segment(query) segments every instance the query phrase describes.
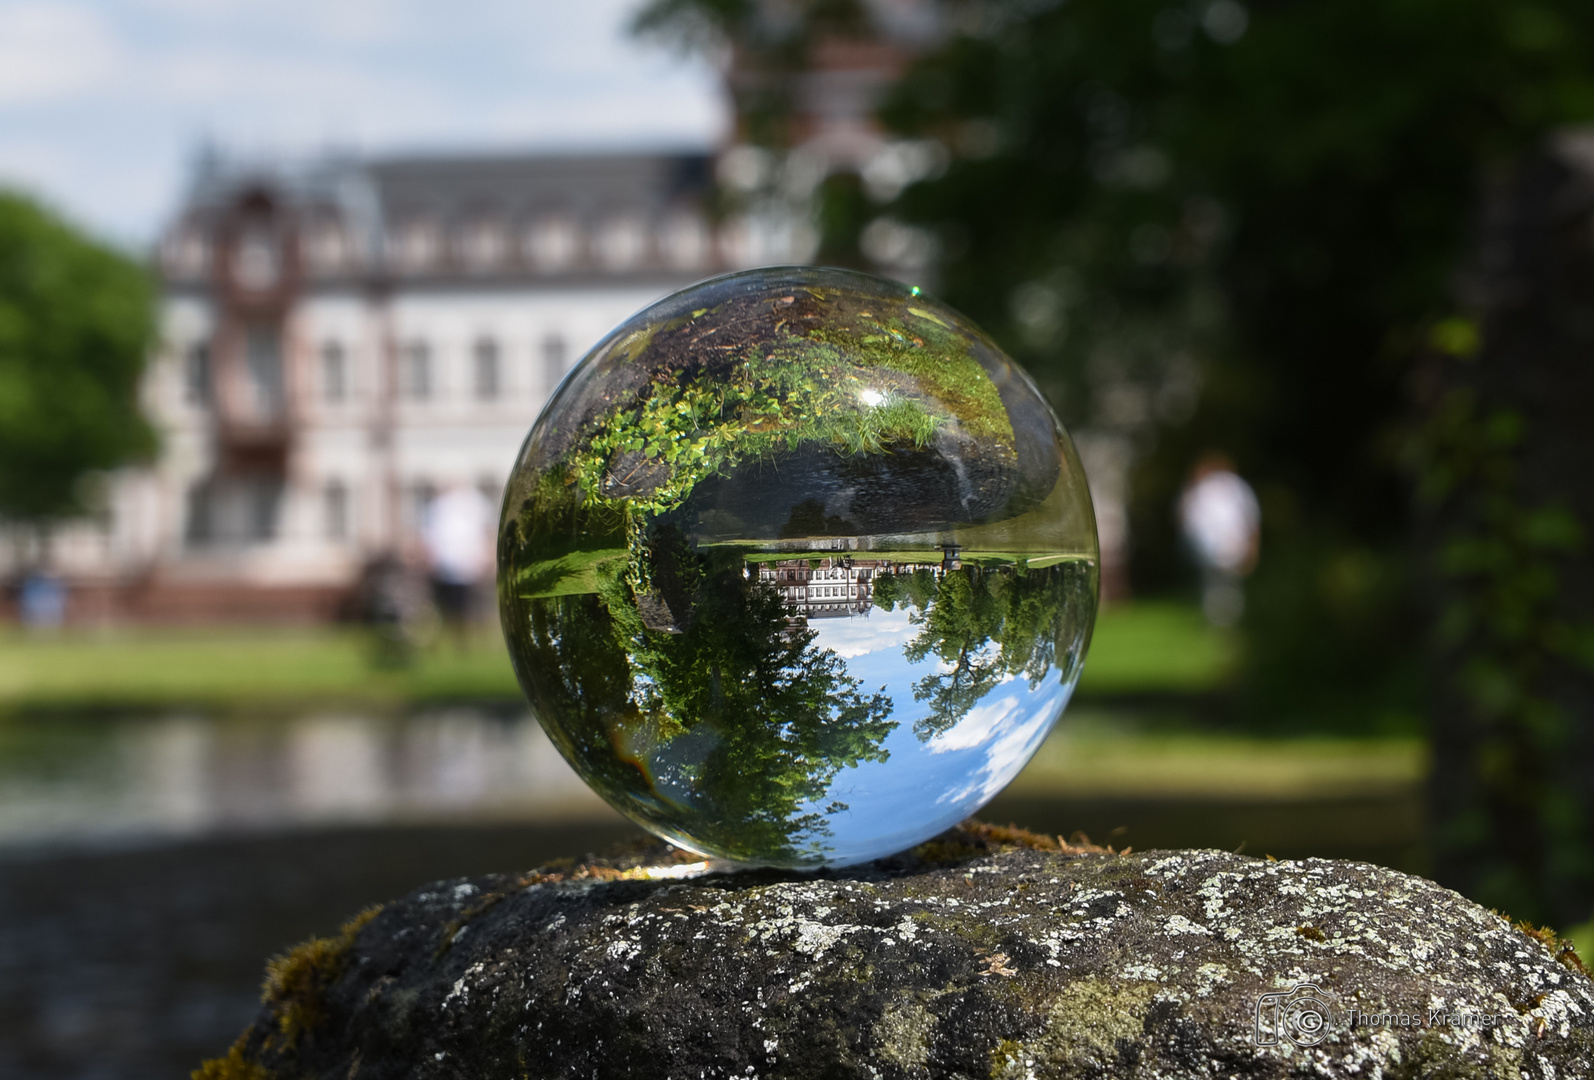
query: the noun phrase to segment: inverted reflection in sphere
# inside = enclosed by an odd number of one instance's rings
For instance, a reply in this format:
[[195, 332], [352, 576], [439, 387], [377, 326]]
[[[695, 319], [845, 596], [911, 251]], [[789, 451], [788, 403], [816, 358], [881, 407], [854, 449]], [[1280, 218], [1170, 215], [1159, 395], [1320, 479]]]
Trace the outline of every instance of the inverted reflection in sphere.
[[1020, 771], [1062, 711], [1075, 684], [1094, 620], [1098, 545], [1085, 479], [1068, 438], [1030, 381], [968, 320], [914, 289], [858, 273], [783, 267], [728, 275], [683, 290], [636, 315], [598, 345], [564, 381], [526, 440], [508, 488], [499, 540], [501, 613], [515, 668], [535, 714], [574, 769], [619, 811], [685, 849], [734, 862], [794, 867], [849, 864], [890, 854], [924, 840], [975, 812]]

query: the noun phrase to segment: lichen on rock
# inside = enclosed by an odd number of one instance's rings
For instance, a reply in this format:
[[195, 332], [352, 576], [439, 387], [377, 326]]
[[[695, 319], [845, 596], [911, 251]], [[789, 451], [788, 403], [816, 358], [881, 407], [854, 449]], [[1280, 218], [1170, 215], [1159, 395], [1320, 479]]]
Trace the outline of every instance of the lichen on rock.
[[1390, 1077], [1594, 1077], [1594, 984], [1552, 935], [1527, 931], [1428, 881], [1368, 865], [1328, 860], [1270, 861], [1205, 850], [1122, 854], [973, 825], [896, 858], [832, 873], [717, 872], [661, 845], [526, 875], [437, 883], [392, 904], [351, 935], [330, 983], [319, 981], [314, 1026], [282, 1038], [281, 1009], [269, 1002], [215, 1076], [350, 1079], [421, 1077]]

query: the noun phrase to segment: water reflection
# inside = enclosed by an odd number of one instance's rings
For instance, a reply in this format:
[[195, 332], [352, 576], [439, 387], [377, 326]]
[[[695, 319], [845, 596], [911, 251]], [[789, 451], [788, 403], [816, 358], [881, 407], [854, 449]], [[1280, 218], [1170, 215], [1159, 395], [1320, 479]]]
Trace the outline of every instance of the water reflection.
[[611, 813], [572, 772], [535, 721], [523, 713], [461, 707], [394, 717], [328, 712], [271, 720], [237, 720], [190, 714], [115, 718], [12, 718], [0, 732], [0, 844], [43, 843], [195, 835], [225, 829], [256, 829], [338, 823], [382, 823], [457, 818], [608, 817]]

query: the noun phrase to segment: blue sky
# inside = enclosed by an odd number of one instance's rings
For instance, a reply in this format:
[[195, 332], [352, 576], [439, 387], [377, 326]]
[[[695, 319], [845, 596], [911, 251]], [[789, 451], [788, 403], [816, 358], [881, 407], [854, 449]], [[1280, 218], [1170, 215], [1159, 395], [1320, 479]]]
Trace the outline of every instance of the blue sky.
[[889, 613], [875, 608], [866, 616], [811, 620], [817, 648], [833, 650], [846, 659], [847, 675], [860, 680], [859, 693], [870, 694], [883, 688], [894, 704], [890, 718], [898, 725], [881, 744], [890, 754], [885, 762], [866, 762], [842, 770], [812, 809], [821, 809], [833, 799], [848, 804], [850, 811], [828, 817], [830, 858], [843, 864], [916, 843], [970, 816], [1005, 787], [1035, 752], [1069, 699], [1073, 684], [1063, 685], [1060, 670], [1054, 668], [1033, 688], [1025, 677], [1009, 677], [996, 685], [950, 730], [924, 742], [914, 732], [914, 723], [929, 714], [929, 705], [914, 700], [913, 687], [923, 676], [948, 667], [932, 655], [915, 664], [907, 660], [903, 647], [919, 633], [905, 607]]
[[447, 5], [404, 0], [0, 0], [0, 186], [29, 190], [102, 235], [131, 246], [149, 242], [180, 197], [190, 161], [206, 141], [232, 152], [302, 154], [333, 146], [365, 151], [712, 145], [727, 124], [716, 75], [707, 63], [687, 61], [628, 37], [623, 29], [640, 0], [455, 0]]

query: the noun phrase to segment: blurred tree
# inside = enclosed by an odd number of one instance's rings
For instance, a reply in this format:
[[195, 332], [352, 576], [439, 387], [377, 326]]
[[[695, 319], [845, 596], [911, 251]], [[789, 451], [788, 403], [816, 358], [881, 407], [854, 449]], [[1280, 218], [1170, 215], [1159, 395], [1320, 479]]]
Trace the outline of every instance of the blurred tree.
[[1443, 880], [1482, 901], [1527, 918], [1566, 927], [1594, 916], [1594, 563], [1588, 546], [1594, 521], [1594, 446], [1586, 413], [1594, 395], [1594, 328], [1583, 314], [1594, 297], [1594, 132], [1561, 136], [1494, 182], [1458, 315], [1433, 327], [1417, 386], [1428, 420], [1418, 438], [1423, 560], [1440, 630], [1432, 666], [1437, 871]]
[[884, 116], [900, 133], [939, 138], [957, 153], [944, 176], [909, 187], [892, 212], [938, 229], [944, 239], [942, 293], [996, 334], [1039, 378], [1071, 425], [1122, 434], [1138, 456], [1132, 513], [1138, 586], [1172, 585], [1181, 569], [1171, 507], [1197, 453], [1211, 446], [1229, 451], [1263, 497], [1266, 555], [1250, 590], [1248, 712], [1262, 723], [1382, 724], [1417, 714], [1416, 617], [1405, 565], [1409, 493], [1396, 451], [1409, 411], [1406, 375], [1425, 326], [1447, 311], [1480, 175], [1554, 125], [1594, 111], [1594, 12], [1581, 4], [1434, 0], [1182, 5], [1159, 0], [1079, 0], [1065, 5], [997, 2], [948, 5], [958, 30], [899, 87]]
[[[1198, 452], [1225, 449], [1260, 492], [1265, 542], [1248, 612], [1248, 715], [1268, 724], [1408, 724], [1420, 708], [1420, 603], [1413, 589], [1411, 483], [1401, 452], [1413, 427], [1412, 374], [1436, 327], [1448, 325], [1481, 185], [1558, 127], [1594, 118], [1594, 5], [1561, 0], [944, 0], [944, 38], [900, 83], [881, 115], [898, 135], [941, 142], [951, 164], [878, 210], [935, 230], [940, 240], [940, 293], [983, 325], [1031, 370], [1071, 426], [1112, 434], [1134, 455], [1134, 578], [1141, 589], [1175, 585], [1181, 568], [1171, 506]], [[1460, 609], [1486, 613], [1450, 644], [1450, 672], [1469, 670], [1472, 719], [1456, 729], [1433, 708], [1438, 739], [1460, 737], [1435, 778], [1445, 827], [1471, 833], [1441, 870], [1525, 914], [1572, 911], [1587, 895], [1588, 838], [1568, 823], [1587, 812], [1588, 758], [1586, 701], [1563, 689], [1558, 722], [1533, 703], [1547, 700], [1548, 644], [1523, 643], [1563, 625], [1536, 569], [1497, 577], [1476, 569], [1450, 579]], [[1491, 565], [1531, 567], [1573, 555], [1554, 547], [1591, 525], [1538, 489], [1520, 522], [1500, 508], [1500, 465], [1455, 471], [1439, 520], [1467, 535], [1481, 527]], [[1475, 389], [1476, 413], [1441, 440], [1457, 398], [1437, 394], [1423, 437], [1425, 487], [1445, 445], [1514, 462], [1521, 431], [1561, 421], [1518, 401], [1493, 418]], [[1587, 305], [1563, 292], [1548, 325]]]
[[[951, 164], [872, 211], [930, 227], [940, 239], [939, 292], [987, 329], [1034, 374], [1071, 427], [1115, 439], [1135, 461], [1132, 512], [1136, 586], [1166, 590], [1186, 578], [1172, 508], [1192, 462], [1205, 448], [1227, 450], [1263, 498], [1266, 555], [1250, 589], [1248, 713], [1261, 724], [1411, 726], [1419, 710], [1414, 606], [1408, 561], [1409, 487], [1397, 450], [1410, 414], [1407, 378], [1423, 329], [1446, 312], [1480, 176], [1557, 124], [1594, 115], [1594, 10], [1573, 0], [1346, 0], [1244, 5], [1236, 0], [948, 0], [940, 5], [945, 35], [897, 87], [880, 114], [896, 135], [940, 142]], [[867, 34], [852, 5], [783, 3], [773, 23], [755, 1], [657, 0], [640, 19], [654, 34], [675, 25], [677, 39], [767, 50], [771, 34], [809, 49], [826, 33]], [[823, 207], [827, 250], [850, 255], [837, 224], [870, 219], [850, 203], [846, 215]], [[806, 52], [794, 46], [779, 54], [783, 85]], [[778, 146], [781, 126], [757, 128]]]
[[145, 273], [132, 261], [90, 240], [41, 207], [21, 196], [0, 193], [0, 517], [45, 526], [53, 520], [88, 511], [82, 481], [93, 472], [112, 468], [154, 451], [155, 435], [138, 408], [138, 385], [154, 335], [152, 291]]

